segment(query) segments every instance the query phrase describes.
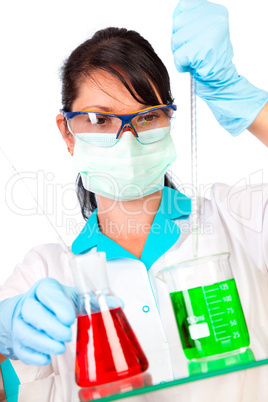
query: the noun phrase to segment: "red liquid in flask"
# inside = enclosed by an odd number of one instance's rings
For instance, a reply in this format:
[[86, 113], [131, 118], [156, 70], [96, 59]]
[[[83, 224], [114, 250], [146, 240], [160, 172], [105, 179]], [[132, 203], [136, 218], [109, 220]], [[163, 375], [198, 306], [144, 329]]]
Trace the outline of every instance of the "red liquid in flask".
[[121, 307], [101, 312], [95, 312], [90, 316], [78, 316], [75, 375], [77, 384], [82, 387], [89, 387], [119, 380], [144, 372], [148, 367], [148, 362], [131, 327], [130, 326], [123, 312]]

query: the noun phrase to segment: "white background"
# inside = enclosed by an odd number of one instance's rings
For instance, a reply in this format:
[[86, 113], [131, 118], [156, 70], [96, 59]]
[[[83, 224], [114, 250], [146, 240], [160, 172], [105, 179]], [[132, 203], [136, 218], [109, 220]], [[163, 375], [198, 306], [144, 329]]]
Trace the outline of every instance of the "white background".
[[[81, 1], [59, 0], [48, 2], [13, 0], [2, 5], [0, 30], [1, 38], [1, 145], [14, 164], [26, 179], [28, 185], [50, 217], [66, 242], [70, 244], [84, 224], [79, 209], [74, 191], [75, 176], [72, 170], [71, 159], [56, 127], [55, 118], [61, 105], [59, 70], [64, 60], [76, 46], [93, 35], [96, 30], [109, 26], [118, 26], [136, 30], [149, 40], [169, 70], [175, 102], [178, 106], [178, 115], [174, 140], [177, 148], [178, 158], [173, 170], [187, 189], [190, 178], [190, 127], [189, 78], [187, 74], [177, 74], [170, 48], [172, 14], [178, 0], [137, 0], [133, 1], [119, 0]], [[198, 101], [198, 135], [199, 183], [209, 188], [212, 182], [224, 182], [231, 185], [249, 182], [268, 182], [267, 161], [267, 149], [247, 131], [235, 139], [220, 127], [203, 101]], [[18, 182], [0, 153], [0, 181], [1, 253], [0, 284], [8, 277], [16, 264], [33, 245], [58, 241], [22, 184]], [[234, 61], [239, 72], [255, 85], [268, 90], [267, 14], [268, 10], [267, 0], [241, 1], [222, 0], [218, 2], [228, 7], [230, 18], [230, 30], [235, 56]]]

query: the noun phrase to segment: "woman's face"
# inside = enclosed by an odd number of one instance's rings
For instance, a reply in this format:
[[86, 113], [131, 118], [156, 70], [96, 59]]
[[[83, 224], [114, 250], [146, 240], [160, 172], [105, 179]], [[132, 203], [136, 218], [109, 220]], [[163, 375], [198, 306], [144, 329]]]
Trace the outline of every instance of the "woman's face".
[[[131, 95], [121, 82], [112, 75], [103, 71], [98, 71], [92, 74], [92, 79], [88, 79], [81, 85], [78, 97], [77, 97], [73, 103], [71, 111], [94, 110], [118, 113], [131, 113], [143, 109], [147, 106], [152, 106], [150, 105], [145, 105], [136, 101]], [[67, 146], [71, 154], [73, 154], [75, 139], [66, 126], [63, 115], [59, 114], [56, 119], [58, 127]], [[158, 95], [159, 103], [161, 105], [161, 100]]]

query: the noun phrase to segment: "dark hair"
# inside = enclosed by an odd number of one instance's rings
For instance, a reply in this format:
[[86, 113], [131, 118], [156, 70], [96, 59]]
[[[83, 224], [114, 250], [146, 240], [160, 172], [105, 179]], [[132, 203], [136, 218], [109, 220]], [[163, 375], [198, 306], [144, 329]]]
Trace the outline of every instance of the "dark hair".
[[[63, 109], [70, 112], [74, 101], [78, 96], [80, 87], [84, 80], [90, 77], [93, 72], [101, 70], [111, 74], [119, 79], [127, 89], [135, 100], [145, 105], [155, 106], [160, 104], [155, 92], [155, 88], [164, 104], [173, 104], [173, 99], [171, 93], [169, 76], [165, 66], [148, 41], [143, 38], [140, 34], [132, 30], [128, 30], [124, 28], [116, 28], [110, 27], [96, 32], [92, 38], [87, 40], [76, 48], [65, 62], [62, 68], [62, 101]], [[84, 189], [80, 175], [78, 175], [76, 183], [76, 191], [84, 219], [88, 219], [90, 215], [97, 207], [95, 194]], [[165, 178], [165, 185], [176, 188], [166, 173]]]

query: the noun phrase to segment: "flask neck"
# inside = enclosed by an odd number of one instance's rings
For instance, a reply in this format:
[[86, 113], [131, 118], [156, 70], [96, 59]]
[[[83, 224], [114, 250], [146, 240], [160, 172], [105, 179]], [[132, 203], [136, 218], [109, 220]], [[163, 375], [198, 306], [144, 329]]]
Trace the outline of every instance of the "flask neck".
[[109, 290], [108, 280], [106, 266], [106, 256], [104, 252], [99, 252], [95, 253], [87, 253], [75, 256], [75, 258], [70, 261], [74, 282], [76, 289], [78, 295], [82, 294], [86, 294], [98, 292], [102, 292], [104, 290]]

